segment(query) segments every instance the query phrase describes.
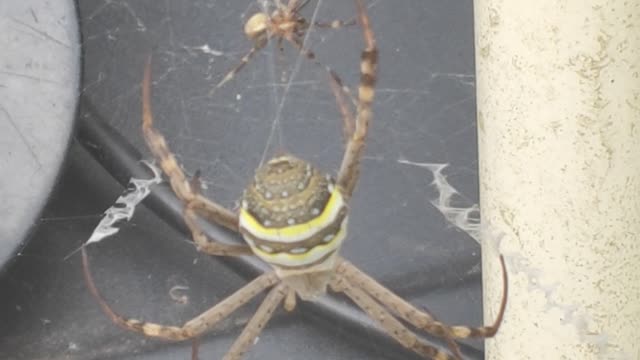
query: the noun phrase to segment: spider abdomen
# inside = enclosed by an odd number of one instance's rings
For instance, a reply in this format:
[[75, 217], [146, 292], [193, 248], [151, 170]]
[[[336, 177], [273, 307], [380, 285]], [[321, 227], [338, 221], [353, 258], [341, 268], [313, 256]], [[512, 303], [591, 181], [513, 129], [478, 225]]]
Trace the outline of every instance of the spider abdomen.
[[244, 192], [240, 214], [240, 231], [256, 255], [272, 265], [277, 269], [286, 270], [299, 270], [312, 269], [317, 270], [318, 266], [330, 265], [346, 234], [347, 214], [348, 209], [341, 191], [329, 176], [322, 173], [305, 161], [287, 155], [272, 159], [257, 170], [253, 181]]

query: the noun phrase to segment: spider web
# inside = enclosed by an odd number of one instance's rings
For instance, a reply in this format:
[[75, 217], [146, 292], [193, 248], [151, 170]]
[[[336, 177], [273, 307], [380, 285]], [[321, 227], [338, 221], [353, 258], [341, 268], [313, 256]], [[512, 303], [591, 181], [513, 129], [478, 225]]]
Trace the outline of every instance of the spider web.
[[[201, 170], [205, 194], [232, 209], [244, 186], [262, 160], [281, 150], [290, 152], [335, 175], [343, 152], [342, 122], [324, 70], [304, 58], [285, 41], [282, 53], [275, 43], [264, 48], [234, 79], [210, 97], [211, 89], [252, 45], [242, 34], [242, 24], [255, 12], [272, 2], [168, 1], [89, 0], [81, 2], [86, 67], [83, 94], [104, 118], [138, 148], [148, 153], [140, 135], [140, 83], [145, 56], [153, 52], [152, 106], [157, 125], [188, 175]], [[405, 9], [380, 1], [367, 2], [381, 52], [379, 85], [360, 184], [351, 203], [350, 233], [343, 250], [343, 255], [403, 296], [437, 314], [441, 320], [462, 323], [481, 323], [481, 300], [478, 286], [466, 290], [467, 276], [479, 275], [479, 247], [468, 235], [453, 228], [430, 202], [438, 197], [425, 183], [425, 173], [398, 161], [407, 158], [451, 163], [449, 179], [460, 192], [477, 200], [472, 47], [466, 47], [462, 56], [456, 38], [419, 34], [407, 38], [406, 27], [443, 30], [452, 25], [471, 42], [471, 1], [449, 8], [416, 0]], [[190, 242], [163, 227], [142, 208], [136, 208], [136, 215], [113, 236], [91, 248], [95, 276], [107, 299], [126, 315], [172, 324], [183, 322], [245, 283], [217, 267], [216, 260], [195, 253]], [[363, 349], [312, 324], [301, 323], [299, 317], [275, 317], [246, 358], [294, 358], [303, 351], [310, 358], [362, 356]], [[163, 350], [148, 356], [184, 357], [185, 349], [182, 345], [163, 346], [136, 338], [105, 322], [100, 312], [87, 317], [87, 326], [105, 330], [100, 346], [90, 347], [91, 340], [81, 328], [53, 334], [46, 342], [74, 344], [47, 354], [63, 353], [85, 359], [94, 351], [109, 351], [124, 357], [132, 350], [145, 354], [159, 347]], [[304, 41], [322, 63], [331, 67], [351, 89], [357, 89], [362, 35], [358, 25], [337, 30], [310, 28]], [[327, 22], [335, 19], [348, 20], [355, 15], [351, 1], [311, 1], [302, 13], [307, 19]], [[202, 345], [202, 356], [218, 358], [255, 307], [250, 306], [232, 317], [228, 336], [211, 338]], [[171, 290], [178, 286], [190, 300], [188, 305], [172, 304]], [[447, 283], [463, 290], [455, 295], [440, 286]], [[467, 258], [462, 266], [452, 265], [461, 253]], [[191, 263], [207, 272], [188, 271]], [[331, 332], [346, 332], [337, 323]], [[371, 353], [369, 359], [390, 357]], [[297, 339], [278, 345], [281, 338]], [[165, 287], [164, 280], [180, 279]]]
[[[272, 42], [212, 99], [201, 99], [170, 90], [170, 79], [183, 70], [178, 63], [203, 61], [207, 63], [203, 94], [249, 49], [250, 44], [236, 32], [230, 43], [232, 52], [210, 42], [182, 45], [193, 58], [182, 59], [173, 51], [154, 57], [154, 61], [167, 62], [154, 75], [154, 111], [157, 123], [188, 173], [201, 169], [208, 195], [232, 208], [243, 185], [255, 167], [276, 150], [289, 151], [329, 171], [338, 167], [343, 147], [341, 135], [342, 122], [327, 82], [326, 73], [303, 57], [285, 42], [282, 53]], [[433, 123], [458, 112], [463, 126], [447, 137], [465, 136], [474, 139], [473, 122], [462, 118], [462, 109], [473, 110], [473, 76], [448, 72], [427, 74], [426, 79], [416, 82], [412, 76], [387, 66], [391, 82], [382, 82], [378, 90], [376, 115], [363, 165], [363, 178], [353, 203], [351, 236], [344, 250], [345, 255], [378, 277], [391, 283], [403, 280], [396, 290], [408, 295], [420, 293], [425, 284], [423, 276], [406, 281], [413, 274], [425, 274], [444, 267], [455, 284], [467, 274], [479, 274], [478, 262], [460, 270], [445, 264], [460, 250], [477, 259], [480, 250], [468, 237], [443, 222], [431, 204], [433, 193], [422, 184], [423, 174], [418, 175], [400, 164], [399, 160], [409, 155], [432, 152], [447, 154], [447, 139], [430, 134]], [[353, 90], [358, 84], [359, 53], [362, 46], [361, 33], [357, 27], [335, 30], [324, 30], [311, 27], [305, 40], [321, 62], [333, 68]], [[304, 14], [312, 21], [346, 20], [354, 15], [352, 7], [325, 2], [313, 2]], [[443, 86], [449, 91], [462, 91], [454, 101], [430, 115], [434, 120], [416, 116], [428, 101], [430, 107], [438, 101], [430, 101], [432, 85]], [[216, 106], [216, 118], [192, 114], [195, 110], [166, 103], [163, 98], [176, 98], [176, 103], [191, 102], [207, 115], [210, 106]], [[437, 304], [425, 299], [418, 302], [425, 304], [440, 317], [459, 322], [470, 322], [462, 314], [459, 319], [449, 317]], [[398, 50], [398, 58], [411, 63], [413, 55], [422, 59], [425, 54], [411, 55]], [[425, 240], [423, 221], [437, 222], [426, 227], [436, 236]], [[382, 230], [378, 224], [381, 217], [392, 219], [388, 228]], [[461, 299], [461, 306], [471, 295], [479, 305], [479, 295], [467, 293]], [[239, 16], [244, 22], [253, 12], [250, 6]], [[362, 241], [373, 234], [377, 245], [373, 247]], [[375, 12], [379, 3], [368, 3], [370, 12]], [[436, 278], [427, 283], [436, 286], [445, 281]], [[434, 159], [455, 160], [449, 155], [445, 157], [435, 154]], [[474, 187], [462, 181], [457, 186]], [[379, 186], [389, 190], [378, 193]], [[366, 196], [367, 192], [382, 196]], [[224, 137], [214, 132], [224, 131]], [[430, 150], [426, 144], [436, 144]], [[443, 253], [447, 256], [435, 262]], [[413, 217], [421, 212], [425, 216]], [[471, 162], [469, 170], [476, 166]]]
[[[402, 6], [390, 1], [367, 1], [380, 51], [380, 72], [373, 118], [359, 185], [351, 204], [350, 233], [341, 254], [416, 305], [424, 306], [447, 323], [481, 324], [480, 260], [476, 138], [474, 96], [472, 2], [408, 0]], [[157, 124], [188, 175], [201, 170], [206, 195], [232, 209], [255, 168], [267, 157], [282, 149], [335, 173], [343, 151], [342, 122], [324, 72], [284, 42], [282, 51], [273, 43], [263, 50], [230, 82], [210, 97], [210, 90], [252, 45], [242, 34], [242, 25], [254, 12], [274, 5], [268, 1], [83, 0], [79, 2], [85, 53], [83, 96], [96, 107], [96, 111], [139, 150], [146, 151], [140, 132], [140, 81], [146, 55], [153, 53], [153, 110]], [[80, 212], [52, 212], [43, 217], [45, 242], [54, 243], [62, 254], [33, 250], [24, 254], [29, 269], [45, 268], [48, 291], [39, 297], [28, 282], [21, 279], [5, 293], [23, 293], [11, 308], [19, 319], [30, 317], [32, 323], [42, 323], [41, 332], [16, 325], [13, 336], [0, 336], [0, 358], [5, 348], [31, 359], [151, 358], [156, 359], [185, 358], [189, 344], [163, 344], [141, 338], [112, 326], [87, 295], [74, 259], [58, 261], [90, 236], [99, 215], [117, 198], [122, 188], [111, 191], [99, 187], [110, 175], [78, 170], [77, 176], [88, 179], [89, 195], [71, 201], [92, 203]], [[211, 258], [194, 252], [192, 243], [140, 206], [134, 217], [113, 236], [91, 248], [96, 280], [110, 302], [123, 314], [170, 324], [180, 324], [246, 283], [244, 279]], [[331, 358], [406, 359], [402, 354], [377, 354], [375, 344], [366, 338], [356, 339], [339, 322], [328, 327], [303, 323], [300, 316], [282, 314], [272, 320], [246, 359], [296, 358], [321, 359]], [[322, 63], [333, 68], [350, 88], [357, 88], [361, 32], [357, 26], [336, 30], [311, 28], [305, 41]], [[560, 311], [585, 342], [602, 348], [602, 358], [616, 358], [616, 352], [608, 347], [608, 335], [588, 333], [589, 314], [582, 309], [553, 300], [555, 284], [541, 283], [541, 271], [516, 254], [505, 253], [511, 275], [526, 277], [533, 292], [543, 293], [551, 311]], [[256, 306], [250, 305], [230, 318], [213, 337], [203, 339], [201, 357], [220, 358]], [[339, 0], [311, 1], [302, 14], [320, 21], [347, 20], [354, 15], [352, 2]], [[484, 245], [498, 248], [503, 235], [497, 234]], [[48, 301], [34, 311], [24, 310], [41, 298]], [[94, 199], [101, 193], [114, 195], [103, 204]], [[80, 231], [82, 236], [59, 236], [71, 230]], [[84, 302], [70, 306], [70, 299]]]
[[[342, 122], [323, 70], [306, 60], [285, 41], [282, 53], [275, 43], [266, 47], [229, 83], [209, 97], [210, 90], [252, 45], [242, 34], [242, 25], [255, 11], [274, 5], [267, 1], [84, 0], [80, 2], [86, 63], [83, 93], [105, 119], [139, 149], [146, 152], [140, 132], [140, 83], [144, 61], [150, 51], [153, 55], [152, 107], [157, 125], [188, 174], [201, 170], [206, 195], [232, 209], [255, 168], [267, 157], [280, 150], [288, 151], [334, 174], [343, 153]], [[402, 6], [382, 1], [367, 2], [380, 50], [380, 74], [372, 124], [360, 181], [351, 205], [350, 234], [341, 254], [417, 305], [425, 306], [445, 322], [481, 324], [479, 248], [473, 237], [455, 227], [477, 229], [477, 220], [456, 217], [477, 202], [477, 159], [475, 136], [472, 1], [446, 2], [411, 0]], [[127, 315], [174, 324], [188, 319], [244, 284], [243, 279], [220, 267], [216, 260], [194, 252], [191, 242], [165, 227], [141, 207], [116, 235], [92, 249], [96, 277], [110, 302]], [[58, 344], [41, 352], [52, 358], [89, 358], [100, 351], [124, 358], [185, 358], [189, 345], [158, 345], [109, 325], [99, 311], [74, 316], [87, 319], [85, 325], [64, 328], [63, 318], [56, 321], [66, 331], [50, 332], [43, 344]], [[298, 316], [280, 316], [272, 320], [247, 358], [298, 358], [303, 351], [307, 359], [354, 358], [365, 353], [338, 323], [327, 330], [313, 324], [302, 324]], [[358, 25], [337, 30], [311, 28], [304, 40], [322, 63], [334, 69], [351, 89], [357, 88], [362, 35]], [[311, 21], [347, 20], [355, 15], [352, 2], [339, 0], [311, 1], [302, 14]], [[228, 333], [202, 342], [202, 357], [220, 358], [254, 307], [234, 315]], [[173, 304], [170, 291], [187, 287], [188, 305]], [[439, 177], [416, 163], [450, 164]], [[75, 227], [82, 227], [76, 217], [66, 219]], [[369, 359], [390, 357], [370, 353]], [[451, 196], [439, 197], [447, 188]]]

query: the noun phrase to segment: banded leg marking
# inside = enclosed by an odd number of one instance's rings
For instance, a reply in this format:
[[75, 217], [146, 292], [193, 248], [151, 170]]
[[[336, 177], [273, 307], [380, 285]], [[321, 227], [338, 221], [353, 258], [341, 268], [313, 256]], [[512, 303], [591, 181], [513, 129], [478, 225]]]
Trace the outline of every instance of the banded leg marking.
[[337, 179], [337, 184], [343, 188], [347, 197], [351, 197], [359, 176], [360, 168], [360, 162], [364, 149], [366, 136], [369, 124], [372, 117], [372, 105], [375, 94], [375, 86], [377, 74], [377, 63], [378, 53], [374, 36], [366, 10], [361, 0], [356, 0], [359, 21], [362, 28], [365, 45], [365, 49], [362, 51], [360, 69], [360, 83], [358, 91], [358, 99], [357, 112], [355, 124], [355, 129], [347, 144]]
[[188, 180], [170, 149], [164, 137], [153, 125], [153, 117], [151, 109], [151, 57], [146, 62], [142, 84], [142, 127], [145, 140], [154, 157], [158, 160], [161, 168], [169, 179], [172, 188], [177, 197], [185, 203], [185, 214], [187, 224], [192, 232], [199, 249], [211, 255], [237, 255], [250, 253], [248, 246], [229, 245], [216, 242], [204, 236], [200, 227], [194, 219], [195, 212], [238, 233], [238, 220], [236, 215], [227, 209], [199, 194], [198, 189], [194, 189], [190, 180]]
[[365, 291], [379, 301], [386, 307], [399, 317], [408, 322], [417, 328], [424, 330], [431, 334], [445, 338], [449, 336], [456, 338], [483, 337], [491, 337], [496, 333], [502, 320], [506, 307], [506, 300], [508, 296], [508, 279], [503, 257], [500, 257], [502, 267], [503, 285], [503, 295], [499, 310], [498, 315], [492, 325], [473, 328], [462, 326], [448, 326], [436, 320], [429, 314], [420, 310], [385, 287], [344, 259], [338, 266], [336, 271], [340, 273], [352, 283]]
[[282, 283], [271, 290], [256, 312], [247, 324], [240, 335], [235, 341], [230, 349], [222, 360], [240, 360], [253, 343], [256, 337], [259, 335], [273, 315], [278, 306], [283, 300], [289, 291], [288, 287]]
[[212, 328], [220, 321], [224, 319], [240, 307], [248, 302], [263, 291], [279, 282], [279, 278], [273, 273], [267, 273], [260, 276], [205, 312], [181, 326], [170, 326], [147, 322], [123, 317], [115, 312], [102, 297], [95, 284], [91, 272], [87, 252], [83, 246], [82, 253], [83, 272], [86, 284], [92, 295], [98, 302], [104, 313], [116, 324], [128, 330], [134, 331], [148, 336], [167, 340], [178, 341], [195, 338]]
[[436, 360], [455, 360], [449, 354], [434, 347], [424, 343], [412, 332], [408, 329], [388, 311], [363, 290], [351, 284], [345, 276], [338, 275], [331, 285], [332, 289], [337, 292], [343, 292], [374, 320], [384, 328], [386, 332], [402, 345], [406, 348], [411, 350], [424, 357]]

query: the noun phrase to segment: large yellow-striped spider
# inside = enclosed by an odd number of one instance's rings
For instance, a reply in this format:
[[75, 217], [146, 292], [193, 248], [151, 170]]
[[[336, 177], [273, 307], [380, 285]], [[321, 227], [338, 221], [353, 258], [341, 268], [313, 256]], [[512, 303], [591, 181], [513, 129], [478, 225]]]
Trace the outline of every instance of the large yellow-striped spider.
[[[327, 289], [343, 293], [380, 325], [386, 332], [403, 346], [429, 359], [462, 359], [455, 339], [474, 337], [492, 337], [498, 330], [506, 307], [507, 289], [507, 274], [501, 257], [504, 292], [497, 318], [491, 326], [475, 327], [445, 325], [396, 295], [337, 254], [346, 235], [349, 201], [359, 176], [359, 168], [372, 111], [376, 80], [377, 50], [369, 19], [361, 0], [355, 0], [358, 21], [363, 31], [365, 47], [361, 54], [360, 79], [355, 117], [347, 104], [334, 78], [330, 77], [338, 105], [343, 116], [348, 139], [336, 181], [310, 164], [291, 155], [277, 156], [256, 170], [255, 177], [243, 193], [239, 214], [234, 213], [200, 194], [197, 181], [190, 181], [184, 174], [160, 132], [154, 128], [150, 102], [151, 69], [147, 62], [142, 83], [143, 132], [146, 142], [166, 175], [174, 192], [184, 203], [184, 216], [198, 250], [210, 255], [233, 256], [252, 254], [267, 262], [274, 270], [258, 277], [213, 307], [181, 326], [169, 326], [125, 318], [115, 313], [98, 292], [90, 273], [87, 255], [83, 247], [83, 268], [88, 287], [112, 321], [125, 328], [149, 336], [173, 341], [196, 339], [263, 291], [271, 290], [224, 357], [225, 360], [239, 359], [247, 351], [280, 304], [288, 311], [294, 309], [298, 297], [309, 302], [324, 294]], [[198, 224], [198, 215], [242, 234], [248, 245], [227, 245], [207, 237]], [[447, 341], [450, 351], [441, 350], [425, 343], [408, 326], [442, 338]], [[192, 358], [197, 358], [197, 345], [193, 345]]]

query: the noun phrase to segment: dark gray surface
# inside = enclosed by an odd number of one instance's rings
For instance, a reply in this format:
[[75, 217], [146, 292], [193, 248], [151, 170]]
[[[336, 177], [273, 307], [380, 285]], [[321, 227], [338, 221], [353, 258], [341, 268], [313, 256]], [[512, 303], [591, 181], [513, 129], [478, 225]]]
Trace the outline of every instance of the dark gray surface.
[[[453, 186], [471, 199], [477, 199], [473, 71], [472, 3], [415, 1], [371, 2], [369, 11], [380, 48], [380, 83], [362, 177], [351, 205], [350, 234], [342, 252], [345, 257], [418, 306], [425, 306], [445, 322], [481, 324], [478, 245], [467, 235], [453, 227], [431, 203], [438, 193], [429, 185], [433, 178], [427, 169], [398, 161], [451, 163], [446, 172]], [[83, 1], [80, 5], [85, 49], [85, 97], [103, 117], [141, 150], [139, 83], [146, 54], [153, 52], [154, 89], [153, 105], [157, 123], [188, 172], [202, 170], [209, 195], [231, 208], [262, 155], [277, 109], [274, 99], [273, 69], [294, 69], [297, 58], [287, 45], [282, 61], [269, 51], [260, 55], [232, 82], [213, 96], [207, 95], [212, 87], [250, 46], [241, 33], [243, 21], [257, 8], [237, 1]], [[102, 212], [122, 191], [80, 148], [73, 149], [63, 181], [42, 220], [34, 242], [1, 281], [3, 309], [9, 317], [0, 339], [0, 357], [20, 359], [105, 359], [188, 359], [189, 344], [168, 344], [129, 333], [111, 324], [84, 289], [77, 256], [65, 261], [64, 257], [87, 238]], [[195, 252], [188, 240], [142, 208], [118, 235], [90, 249], [96, 281], [111, 304], [123, 314], [175, 325], [188, 320], [247, 282], [215, 260]], [[339, 116], [323, 72], [303, 61], [286, 98], [280, 122], [284, 140], [275, 144], [328, 170], [336, 168], [342, 152]], [[301, 315], [302, 309], [290, 314], [279, 314], [267, 327], [247, 359], [396, 359], [411, 358], [394, 347], [384, 352], [364, 335], [355, 333], [338, 322], [328, 323]], [[334, 68], [352, 88], [357, 84], [358, 57], [362, 42], [358, 26], [347, 29], [314, 32], [308, 40], [322, 62]], [[230, 345], [242, 323], [255, 307], [254, 303], [233, 316], [220, 335], [204, 338], [201, 353], [203, 359], [219, 359]], [[323, 1], [317, 19], [349, 18], [354, 14], [351, 2]], [[187, 285], [188, 305], [175, 304], [167, 293], [173, 285]], [[310, 17], [317, 2], [312, 1], [305, 13]], [[205, 45], [223, 55], [203, 52]]]
[[79, 33], [76, 12], [73, 0], [46, 1], [38, 0], [2, 0], [0, 6], [0, 218], [0, 272], [28, 240], [28, 235], [46, 203], [59, 173], [69, 142], [73, 127], [79, 90], [80, 61]]

